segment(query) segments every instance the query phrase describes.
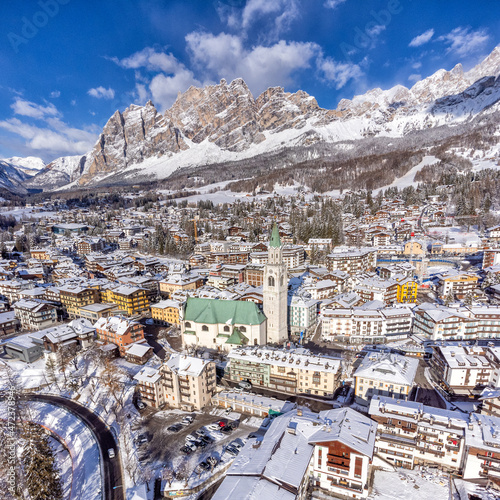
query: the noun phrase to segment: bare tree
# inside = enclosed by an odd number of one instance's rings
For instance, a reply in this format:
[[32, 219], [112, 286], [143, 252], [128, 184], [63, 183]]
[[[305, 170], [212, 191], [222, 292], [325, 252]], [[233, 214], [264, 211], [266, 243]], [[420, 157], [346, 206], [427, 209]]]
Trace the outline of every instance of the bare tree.
[[170, 467], [165, 467], [162, 472], [162, 476], [161, 474], [162, 479], [168, 482], [168, 486], [170, 487], [173, 480], [175, 476], [174, 470]]

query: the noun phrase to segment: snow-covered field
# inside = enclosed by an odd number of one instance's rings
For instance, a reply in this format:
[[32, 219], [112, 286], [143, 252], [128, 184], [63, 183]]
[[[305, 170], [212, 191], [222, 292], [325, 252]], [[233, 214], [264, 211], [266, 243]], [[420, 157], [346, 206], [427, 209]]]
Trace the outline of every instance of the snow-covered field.
[[375, 471], [374, 482], [372, 492], [368, 498], [372, 500], [449, 500], [450, 496], [450, 492], [448, 475], [437, 470], [436, 471], [423, 468], [422, 470], [414, 470], [398, 469], [397, 472], [381, 471]]
[[373, 190], [373, 196], [377, 195], [379, 191], [383, 191], [390, 187], [396, 187], [400, 190], [412, 185], [415, 186], [414, 179], [416, 174], [425, 166], [434, 164], [440, 160], [434, 156], [424, 156], [421, 162], [408, 171], [405, 175], [397, 179], [389, 185]]

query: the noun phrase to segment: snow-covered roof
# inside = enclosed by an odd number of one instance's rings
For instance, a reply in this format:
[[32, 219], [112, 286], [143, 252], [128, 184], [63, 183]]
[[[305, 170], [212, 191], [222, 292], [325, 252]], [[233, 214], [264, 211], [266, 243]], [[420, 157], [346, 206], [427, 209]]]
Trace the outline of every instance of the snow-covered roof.
[[140, 357], [144, 356], [147, 352], [151, 350], [152, 348], [149, 344], [145, 343], [133, 343], [126, 349], [126, 353], [135, 356]]
[[185, 355], [177, 354], [172, 354], [170, 358], [166, 361], [166, 365], [170, 368], [171, 371], [175, 372], [179, 375], [184, 376], [192, 376], [197, 377], [201, 374], [203, 370], [212, 360], [210, 359], [203, 359]]
[[281, 366], [298, 369], [305, 369], [323, 372], [331, 372], [336, 373], [340, 368], [341, 359], [318, 355], [313, 355], [306, 349], [295, 349], [291, 350], [275, 349], [267, 347], [245, 347], [232, 350], [228, 356], [231, 359], [236, 359], [254, 363], [271, 364], [275, 366]]
[[500, 418], [492, 416], [474, 413], [470, 413], [470, 424], [466, 430], [466, 435], [467, 445], [471, 447], [485, 449], [498, 454], [500, 447]]
[[152, 368], [145, 366], [134, 376], [134, 380], [140, 382], [155, 383], [161, 378], [161, 374], [159, 369]]
[[392, 353], [384, 353], [374, 352], [366, 356], [356, 371], [354, 377], [371, 379], [399, 385], [412, 385], [415, 377], [419, 361], [415, 358], [411, 358]]

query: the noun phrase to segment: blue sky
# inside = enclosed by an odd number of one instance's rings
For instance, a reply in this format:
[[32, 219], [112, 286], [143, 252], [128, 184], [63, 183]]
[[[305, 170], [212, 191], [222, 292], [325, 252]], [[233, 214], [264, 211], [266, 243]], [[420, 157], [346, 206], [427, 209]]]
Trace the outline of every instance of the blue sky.
[[201, 86], [243, 76], [255, 97], [269, 86], [281, 86], [291, 93], [301, 89], [315, 96], [320, 106], [334, 109], [341, 98], [349, 98], [375, 87], [386, 89], [398, 84], [410, 86], [441, 68], [450, 69], [459, 62], [468, 70], [500, 43], [500, 1], [441, 0], [68, 0], [1, 0], [0, 12], [0, 157], [34, 155], [49, 161], [61, 155], [81, 154], [90, 150], [107, 120], [118, 109], [122, 111], [132, 103], [143, 104], [150, 98], [162, 113], [174, 102], [177, 94], [192, 85]]

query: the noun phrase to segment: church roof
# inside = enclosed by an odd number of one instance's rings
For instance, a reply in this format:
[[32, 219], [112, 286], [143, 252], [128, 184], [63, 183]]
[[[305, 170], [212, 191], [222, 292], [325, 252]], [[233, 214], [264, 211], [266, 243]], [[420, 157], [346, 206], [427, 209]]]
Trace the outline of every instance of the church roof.
[[234, 328], [233, 332], [230, 337], [226, 340], [226, 344], [242, 345], [246, 345], [248, 342], [248, 338], [240, 332], [238, 328]]
[[277, 224], [275, 222], [274, 224], [269, 244], [270, 247], [274, 247], [278, 248], [281, 247], [281, 241]]
[[221, 300], [215, 299], [206, 299], [190, 297], [187, 300], [184, 319], [187, 321], [193, 321], [197, 323], [214, 324], [232, 324], [255, 325], [263, 323], [266, 318], [255, 303], [250, 301]]

